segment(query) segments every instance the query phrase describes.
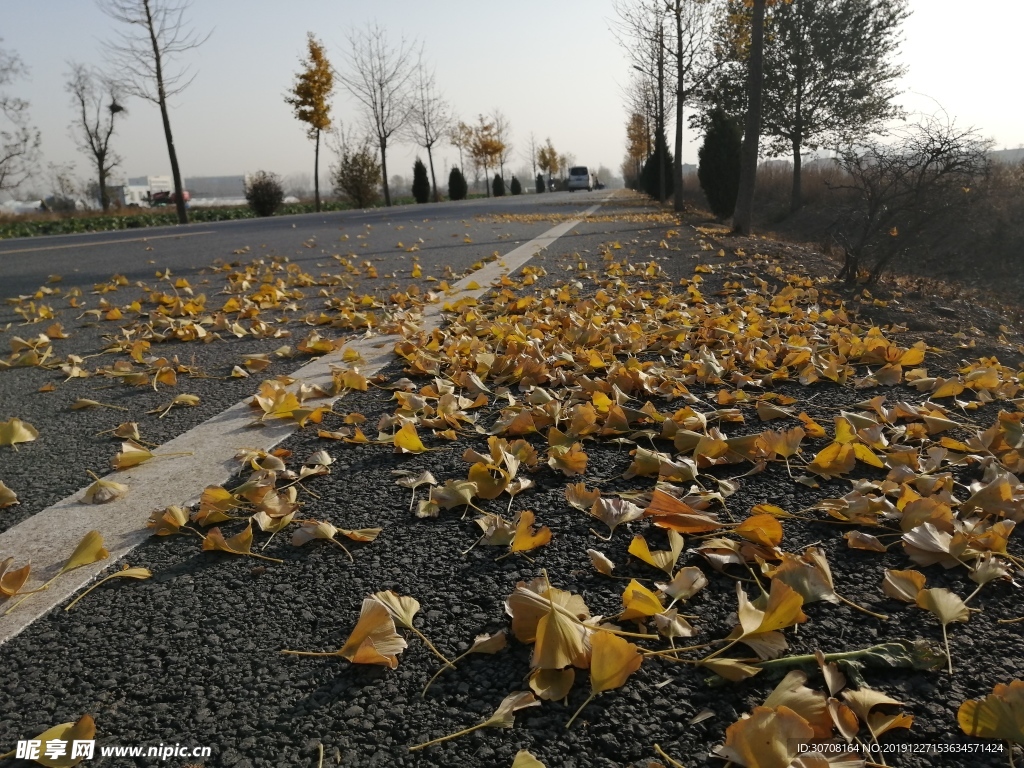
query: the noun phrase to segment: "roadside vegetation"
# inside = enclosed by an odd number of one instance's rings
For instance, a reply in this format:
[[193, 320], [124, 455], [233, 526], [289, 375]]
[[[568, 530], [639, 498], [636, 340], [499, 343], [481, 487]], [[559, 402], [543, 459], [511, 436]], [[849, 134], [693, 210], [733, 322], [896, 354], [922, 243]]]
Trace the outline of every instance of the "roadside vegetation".
[[[906, 0], [800, 0], [796, 2], [729, 0], [708, 4], [622, 0], [618, 5], [620, 40], [633, 62], [634, 78], [625, 92], [627, 146], [621, 169], [627, 185], [680, 212], [688, 205], [707, 210], [723, 225], [741, 235], [767, 231], [811, 243], [837, 259], [836, 275], [850, 287], [876, 285], [887, 272], [968, 282], [1010, 296], [1024, 291], [1024, 236], [1016, 224], [1024, 213], [1024, 167], [994, 161], [991, 141], [940, 109], [934, 114], [908, 114], [900, 105], [895, 83], [907, 71], [898, 62], [902, 25], [910, 13]], [[685, 128], [704, 133], [697, 179], [684, 179], [678, 154]], [[685, 126], [678, 107], [684, 103], [696, 108]], [[668, 125], [675, 123], [675, 154], [668, 147]]]

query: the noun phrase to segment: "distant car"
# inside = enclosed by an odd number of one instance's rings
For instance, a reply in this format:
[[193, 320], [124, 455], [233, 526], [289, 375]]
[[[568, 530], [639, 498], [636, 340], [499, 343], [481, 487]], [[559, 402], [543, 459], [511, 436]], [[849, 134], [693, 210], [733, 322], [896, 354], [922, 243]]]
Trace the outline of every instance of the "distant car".
[[585, 189], [592, 192], [592, 178], [589, 169], [585, 166], [578, 166], [570, 168], [568, 177], [567, 188], [570, 192], [577, 190]]

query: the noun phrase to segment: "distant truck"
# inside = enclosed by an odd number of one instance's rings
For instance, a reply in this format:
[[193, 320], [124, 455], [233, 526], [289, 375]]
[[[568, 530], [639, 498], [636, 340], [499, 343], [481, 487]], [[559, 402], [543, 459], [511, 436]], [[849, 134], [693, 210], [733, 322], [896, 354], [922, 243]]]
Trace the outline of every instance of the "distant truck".
[[[170, 176], [150, 176], [140, 179], [135, 179], [121, 186], [118, 191], [118, 199], [121, 205], [127, 207], [161, 207], [175, 204], [175, 196], [173, 190], [173, 183]], [[190, 196], [187, 191], [183, 191], [184, 202], [189, 203]]]
[[[160, 191], [151, 194], [150, 203], [151, 207], [160, 207], [176, 204], [176, 197], [174, 192]], [[190, 194], [187, 190], [183, 190], [182, 196], [186, 205], [190, 200]]]

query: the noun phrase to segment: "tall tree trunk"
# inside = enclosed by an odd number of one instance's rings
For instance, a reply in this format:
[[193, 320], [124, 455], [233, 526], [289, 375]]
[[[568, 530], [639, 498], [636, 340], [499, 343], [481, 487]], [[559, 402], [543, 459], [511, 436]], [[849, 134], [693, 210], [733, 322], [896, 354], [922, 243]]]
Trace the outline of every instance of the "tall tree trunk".
[[675, 15], [676, 25], [676, 45], [677, 61], [676, 84], [676, 104], [675, 117], [676, 121], [674, 147], [675, 155], [673, 168], [674, 204], [674, 211], [683, 212], [683, 182], [682, 159], [683, 132], [684, 92], [683, 69], [682, 0], [676, 0], [673, 11]]
[[157, 88], [157, 94], [169, 157], [175, 191], [175, 203], [179, 224], [188, 224], [188, 214], [184, 198], [184, 191], [170, 124], [162, 68], [162, 53], [158, 42], [149, 0], [143, 0], [143, 5], [146, 15], [147, 27], [154, 56], [154, 69]]
[[759, 150], [759, 138], [761, 122], [763, 77], [763, 40], [765, 9], [766, 0], [754, 0], [751, 34], [751, 48], [748, 73], [748, 103], [744, 126], [744, 134], [741, 155], [741, 171], [736, 208], [733, 219], [733, 228], [735, 232], [746, 235], [751, 233], [753, 206]]
[[790, 213], [796, 213], [802, 206], [802, 174], [801, 141], [798, 130], [793, 139], [793, 172], [791, 202]]
[[314, 176], [315, 206], [316, 213], [321, 211], [321, 203], [319, 187], [319, 177], [318, 172], [320, 137], [320, 131], [318, 128], [316, 132], [315, 153]]
[[385, 205], [390, 208], [392, 204], [391, 200], [388, 179], [386, 161], [386, 141], [380, 141], [382, 174], [385, 200]]
[[659, 27], [658, 40], [659, 51], [658, 56], [658, 78], [657, 135], [655, 141], [655, 159], [657, 166], [659, 185], [659, 202], [662, 206], [666, 201], [667, 195], [666, 191], [665, 164], [666, 156], [657, 156], [659, 144], [663, 153], [667, 151], [665, 143], [665, 115], [664, 94], [665, 82], [664, 71], [665, 67], [664, 56], [664, 38], [663, 29]]
[[181, 175], [174, 145], [166, 102], [163, 93], [163, 88], [161, 83], [160, 88], [160, 105], [165, 135], [170, 161], [175, 192], [175, 203], [179, 224], [185, 224], [189, 223]]
[[107, 175], [104, 166], [104, 158], [97, 158], [98, 162], [98, 177], [100, 196], [101, 207], [104, 212], [109, 211], [110, 199], [107, 190], [106, 181]]
[[803, 46], [805, 35], [802, 23], [803, 17], [803, 0], [796, 0], [798, 22], [798, 49], [796, 53], [796, 65], [794, 69], [795, 89], [795, 122], [792, 140], [793, 150], [793, 177], [790, 212], [795, 214], [802, 206], [802, 160], [801, 155], [803, 127], [802, 122], [803, 115], [804, 73], [805, 50]]
[[430, 168], [432, 188], [433, 202], [440, 202], [440, 197], [438, 193], [434, 168], [432, 157], [432, 153], [431, 146], [427, 146], [428, 156], [428, 160]]

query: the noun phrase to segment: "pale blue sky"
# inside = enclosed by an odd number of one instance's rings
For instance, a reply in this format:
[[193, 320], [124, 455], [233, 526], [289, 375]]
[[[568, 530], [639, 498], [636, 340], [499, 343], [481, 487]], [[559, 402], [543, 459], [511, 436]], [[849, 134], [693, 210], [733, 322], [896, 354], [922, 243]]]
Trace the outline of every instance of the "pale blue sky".
[[[196, 0], [190, 14], [195, 29], [213, 32], [207, 43], [188, 58], [198, 75], [190, 88], [173, 101], [172, 124], [185, 176], [238, 174], [262, 168], [284, 174], [311, 172], [313, 148], [282, 98], [292, 79], [309, 30], [322, 39], [334, 64], [341, 65], [347, 30], [375, 19], [394, 37], [419, 38], [436, 69], [438, 84], [465, 120], [499, 106], [511, 121], [516, 149], [512, 167], [523, 165], [522, 150], [531, 131], [541, 139], [550, 136], [557, 149], [574, 154], [578, 162], [617, 169], [625, 149], [621, 90], [630, 68], [609, 30], [612, 0], [518, 0], [514, 3], [473, 0], [376, 0], [304, 0], [298, 3], [263, 0]], [[1002, 148], [1024, 144], [1024, 102], [1012, 95], [1020, 89], [1020, 35], [1024, 25], [1024, 4], [1014, 0], [911, 0], [902, 59], [909, 69], [901, 102], [910, 109], [934, 110], [937, 101], [962, 124], [976, 125]], [[68, 59], [97, 64], [113, 24], [90, 0], [0, 1], [2, 46], [19, 54], [30, 69], [30, 78], [9, 89], [31, 101], [32, 120], [42, 131], [46, 161], [76, 161], [79, 176], [88, 175], [87, 159], [76, 151], [67, 133], [72, 111], [63, 88]], [[120, 127], [116, 148], [125, 159], [121, 171], [132, 176], [169, 172], [157, 108], [145, 102], [128, 101], [129, 115]], [[409, 176], [415, 148], [402, 145], [389, 156], [389, 170]], [[334, 115], [352, 123], [358, 119], [354, 105], [340, 92], [334, 102]], [[458, 159], [454, 149], [443, 146], [439, 165]], [[694, 161], [695, 146], [684, 151], [684, 160]]]

